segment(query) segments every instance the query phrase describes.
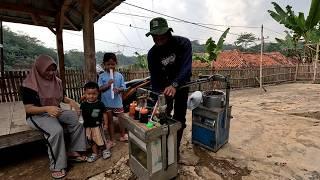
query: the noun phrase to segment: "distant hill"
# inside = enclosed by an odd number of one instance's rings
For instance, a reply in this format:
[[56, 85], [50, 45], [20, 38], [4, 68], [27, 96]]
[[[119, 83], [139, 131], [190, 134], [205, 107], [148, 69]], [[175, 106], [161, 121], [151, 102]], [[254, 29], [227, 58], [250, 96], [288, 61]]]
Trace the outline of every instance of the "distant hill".
[[4, 27], [3, 31], [4, 51], [5, 69], [9, 70], [10, 69], [22, 69], [29, 68], [31, 63], [33, 62], [35, 57], [40, 54], [47, 54], [55, 58], [57, 57], [56, 52], [54, 49], [48, 48], [44, 46], [42, 42], [37, 39], [24, 34], [18, 34], [14, 32], [12, 32], [9, 28], [5, 27]]
[[[119, 67], [123, 67], [131, 65], [136, 63], [137, 61], [137, 57], [133, 56], [126, 56], [122, 54], [116, 53], [118, 61], [118, 65]], [[103, 56], [105, 52], [99, 51], [97, 53], [96, 51], [96, 56], [97, 64], [102, 64], [103, 58]]]
[[[4, 52], [5, 68], [6, 70], [17, 69], [29, 69], [34, 61], [35, 57], [41, 54], [45, 54], [49, 55], [55, 59], [55, 62], [57, 59], [57, 54], [56, 49], [50, 48], [45, 47], [43, 42], [42, 42], [36, 38], [29, 36], [25, 34], [19, 34], [12, 31], [7, 27], [4, 27], [3, 31], [4, 43]], [[74, 49], [65, 52], [65, 64], [66, 68], [84, 68], [84, 52]], [[117, 53], [118, 61], [118, 66], [123, 67], [121, 66], [126, 66], [134, 64], [137, 62], [137, 58], [134, 56], [127, 56]], [[101, 64], [105, 52], [97, 51], [96, 56], [97, 64]]]
[[[23, 34], [20, 34], [13, 32], [8, 28], [4, 27], [3, 31], [4, 35], [4, 48], [5, 68], [6, 70], [15, 69], [26, 69], [30, 68], [36, 56], [40, 54], [48, 54], [56, 60], [57, 58], [57, 53], [55, 49], [45, 47], [43, 42], [42, 42], [36, 38]], [[84, 68], [84, 56], [83, 52], [75, 49], [65, 52], [65, 64], [66, 68]], [[137, 56], [126, 56], [118, 52], [117, 53], [118, 63], [118, 67], [124, 67], [135, 64], [139, 66], [139, 61]], [[247, 49], [242, 49], [239, 47], [232, 44], [225, 44], [223, 50], [232, 50], [237, 49], [242, 51], [251, 52], [260, 52], [260, 44], [256, 45]], [[191, 41], [193, 53], [205, 53], [205, 45], [200, 43], [196, 40]], [[276, 43], [266, 43], [264, 51], [266, 52], [281, 51], [279, 45]], [[97, 64], [101, 64], [103, 59], [104, 52], [98, 51], [96, 54], [96, 58]], [[142, 57], [147, 55], [141, 55]]]

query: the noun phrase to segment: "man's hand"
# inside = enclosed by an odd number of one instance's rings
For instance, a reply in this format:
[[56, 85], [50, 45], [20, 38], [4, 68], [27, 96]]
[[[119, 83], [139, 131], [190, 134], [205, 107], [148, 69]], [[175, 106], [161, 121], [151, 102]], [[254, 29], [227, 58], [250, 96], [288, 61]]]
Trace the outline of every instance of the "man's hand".
[[46, 106], [46, 112], [52, 117], [56, 117], [60, 116], [61, 112], [61, 108], [60, 108], [56, 106]]
[[166, 87], [163, 93], [165, 93], [163, 94], [170, 97], [174, 97], [176, 93], [176, 88], [171, 85], [167, 87]]

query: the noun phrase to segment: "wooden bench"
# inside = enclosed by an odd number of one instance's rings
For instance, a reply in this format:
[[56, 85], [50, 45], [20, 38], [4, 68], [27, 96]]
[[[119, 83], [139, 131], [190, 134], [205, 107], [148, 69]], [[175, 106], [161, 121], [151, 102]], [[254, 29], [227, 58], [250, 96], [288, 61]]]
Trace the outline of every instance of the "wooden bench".
[[[12, 102], [0, 103], [0, 115], [1, 113], [0, 120], [0, 149], [1, 149], [21, 144], [32, 142], [43, 139], [43, 136], [41, 132], [37, 130], [35, 130], [29, 127], [26, 122], [25, 110], [22, 101], [14, 101], [16, 102]], [[65, 104], [61, 104], [62, 108], [65, 109], [69, 109], [68, 105]]]

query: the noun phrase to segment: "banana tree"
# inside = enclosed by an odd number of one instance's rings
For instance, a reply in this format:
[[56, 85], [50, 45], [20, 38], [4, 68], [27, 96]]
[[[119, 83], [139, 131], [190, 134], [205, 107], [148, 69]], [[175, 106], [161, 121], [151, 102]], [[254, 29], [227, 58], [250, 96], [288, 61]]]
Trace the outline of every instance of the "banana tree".
[[275, 39], [277, 43], [279, 46], [280, 52], [287, 56], [288, 57], [294, 57], [302, 61], [302, 57], [301, 56], [303, 53], [303, 44], [300, 42], [296, 43], [294, 40], [294, 39], [291, 34], [287, 31], [285, 31], [286, 35], [284, 39], [276, 38]]
[[148, 67], [147, 59], [146, 55], [142, 55], [137, 52], [135, 52], [135, 55], [137, 55], [137, 61], [134, 65], [134, 67], [145, 69], [149, 68]]
[[285, 10], [280, 7], [276, 2], [272, 2], [275, 11], [269, 10], [268, 11], [272, 18], [281, 24], [282, 24], [287, 28], [293, 31], [293, 37], [296, 43], [297, 42], [299, 41], [302, 36], [306, 44], [307, 43], [312, 43], [319, 42], [320, 38], [319, 27], [316, 27], [319, 25], [320, 17], [320, 1], [318, 0], [312, 0], [310, 8], [309, 13], [306, 19], [305, 18], [304, 13], [300, 12], [296, 16], [290, 5], [286, 6]]
[[209, 62], [214, 61], [218, 58], [217, 57], [223, 49], [223, 44], [228, 33], [230, 29], [231, 28], [227, 28], [223, 33], [219, 39], [217, 44], [213, 41], [211, 37], [206, 41], [205, 47], [206, 53], [203, 55], [194, 55], [192, 59], [199, 60], [202, 62], [211, 63]]

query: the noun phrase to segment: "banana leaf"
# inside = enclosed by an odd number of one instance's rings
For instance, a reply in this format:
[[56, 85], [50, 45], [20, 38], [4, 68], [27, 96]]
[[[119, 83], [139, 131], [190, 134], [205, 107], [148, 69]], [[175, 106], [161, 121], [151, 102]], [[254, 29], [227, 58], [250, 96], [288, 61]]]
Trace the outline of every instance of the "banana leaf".
[[312, 0], [308, 16], [306, 20], [306, 25], [307, 29], [309, 29], [315, 26], [319, 23], [320, 19], [320, 1], [318, 0]]

